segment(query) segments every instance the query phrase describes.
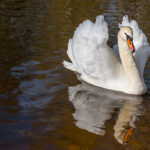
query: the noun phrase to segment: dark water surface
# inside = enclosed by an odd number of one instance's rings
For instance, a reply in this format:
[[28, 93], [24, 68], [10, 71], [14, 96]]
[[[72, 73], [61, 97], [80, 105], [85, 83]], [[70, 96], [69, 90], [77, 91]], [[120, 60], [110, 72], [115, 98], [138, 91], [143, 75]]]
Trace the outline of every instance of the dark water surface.
[[[94, 21], [97, 15], [104, 14], [109, 26], [110, 37], [109, 44], [111, 46], [117, 42], [116, 38], [118, 30], [118, 24], [126, 13], [131, 19], [135, 19], [150, 41], [150, 1], [146, 0], [125, 0], [33, 0], [1, 0], [0, 3], [0, 149], [5, 150], [98, 150], [150, 150], [150, 88], [145, 96], [131, 96], [123, 95], [94, 87], [84, 83], [80, 83], [77, 79], [74, 73], [68, 70], [64, 69], [61, 63], [64, 59], [68, 59], [66, 53], [67, 45], [69, 38], [71, 38], [76, 27], [85, 19], [90, 19]], [[148, 89], [150, 86], [150, 61], [148, 61], [145, 73], [145, 78]], [[127, 140], [127, 144], [122, 144], [127, 135], [131, 139]]]

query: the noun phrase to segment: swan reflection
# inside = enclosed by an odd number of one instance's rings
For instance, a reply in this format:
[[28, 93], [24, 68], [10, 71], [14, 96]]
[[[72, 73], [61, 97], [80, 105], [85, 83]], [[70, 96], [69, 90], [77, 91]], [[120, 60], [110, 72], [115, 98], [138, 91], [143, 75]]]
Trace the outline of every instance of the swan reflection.
[[116, 92], [107, 90], [89, 85], [88, 83], [82, 82], [83, 83], [73, 87], [69, 87], [68, 91], [69, 93], [69, 99], [73, 104], [75, 108], [75, 112], [73, 114], [73, 118], [76, 120], [75, 125], [80, 128], [99, 135], [104, 135], [105, 133], [105, 122], [111, 118], [116, 109], [119, 109], [119, 112], [118, 117], [114, 126], [114, 136], [117, 141], [122, 144], [127, 143], [131, 136], [132, 136], [132, 132], [135, 127], [134, 121], [135, 122], [136, 120], [138, 115], [141, 115], [143, 110], [141, 106], [142, 98], [141, 96], [126, 95], [121, 93]]

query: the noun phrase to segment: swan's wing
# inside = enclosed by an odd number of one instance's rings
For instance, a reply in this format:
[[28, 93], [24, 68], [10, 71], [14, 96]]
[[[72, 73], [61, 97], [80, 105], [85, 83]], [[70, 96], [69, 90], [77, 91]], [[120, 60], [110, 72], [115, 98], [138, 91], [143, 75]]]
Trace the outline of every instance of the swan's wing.
[[100, 80], [110, 79], [115, 73], [116, 75], [116, 66], [119, 62], [117, 58], [110, 47], [108, 47], [107, 42], [109, 36], [108, 33], [108, 28], [107, 24], [104, 20], [104, 16], [98, 16], [95, 23], [92, 22], [88, 20], [85, 21], [81, 24], [79, 26], [76, 30], [72, 39], [69, 40], [67, 53], [72, 62], [73, 63], [64, 62], [64, 66], [71, 70], [79, 72], [82, 75], [87, 75], [93, 78]]
[[143, 73], [146, 62], [150, 54], [150, 50], [149, 43], [148, 43], [146, 35], [145, 35], [139, 27], [136, 21], [134, 20], [129, 21], [128, 16], [124, 16], [122, 21], [120, 25], [119, 23], [119, 27], [126, 26], [130, 26], [133, 30], [133, 41], [136, 51], [134, 55], [135, 59], [137, 65], [141, 75], [143, 76]]

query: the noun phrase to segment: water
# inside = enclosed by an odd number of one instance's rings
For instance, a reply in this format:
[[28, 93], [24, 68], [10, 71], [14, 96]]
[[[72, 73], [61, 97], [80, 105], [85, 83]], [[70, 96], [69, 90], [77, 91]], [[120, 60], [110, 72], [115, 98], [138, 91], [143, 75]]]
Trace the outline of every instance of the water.
[[[150, 137], [150, 118], [150, 102], [149, 89], [147, 94], [143, 96], [128, 96], [97, 88], [77, 80], [75, 74], [64, 68], [61, 63], [64, 59], [68, 59], [66, 53], [68, 40], [72, 37], [75, 29], [83, 20], [88, 19], [95, 20], [96, 15], [103, 14], [109, 26], [110, 38], [108, 43], [111, 46], [117, 42], [118, 23], [120, 22], [122, 17], [126, 14], [131, 18], [136, 20], [141, 28], [147, 36], [150, 43], [150, 30], [149, 26], [150, 22], [150, 2], [146, 0], [144, 1], [102, 0], [73, 0], [25, 0], [4, 0], [0, 2], [0, 96], [0, 149], [5, 150], [41, 150], [46, 149], [55, 150], [78, 150], [82, 149], [89, 150], [105, 149], [124, 150], [149, 150], [150, 145], [149, 141]], [[148, 89], [150, 86], [150, 62], [148, 62], [145, 73], [145, 78]], [[122, 118], [126, 118], [124, 121]]]

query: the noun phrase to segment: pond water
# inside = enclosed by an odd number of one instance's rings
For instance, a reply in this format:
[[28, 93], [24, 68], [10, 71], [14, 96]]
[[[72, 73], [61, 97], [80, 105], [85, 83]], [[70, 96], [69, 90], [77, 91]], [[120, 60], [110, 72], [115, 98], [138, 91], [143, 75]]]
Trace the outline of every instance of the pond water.
[[94, 21], [97, 15], [102, 14], [104, 15], [109, 27], [110, 38], [108, 44], [111, 46], [117, 42], [118, 23], [120, 22], [123, 16], [127, 14], [131, 19], [135, 19], [150, 41], [150, 1], [146, 0], [142, 1], [138, 0], [99, 0], [13, 0], [1, 0], [0, 5], [0, 96], [0, 149], [5, 150], [85, 150], [110, 150], [150, 150], [150, 61], [148, 61], [145, 71], [145, 79], [148, 89], [148, 93], [143, 96], [135, 96], [125, 95], [95, 87], [83, 82], [78, 81], [76, 75], [72, 72], [64, 68], [61, 63], [64, 59], [68, 60], [66, 53], [68, 40], [73, 36], [73, 33], [79, 23], [86, 19]]

